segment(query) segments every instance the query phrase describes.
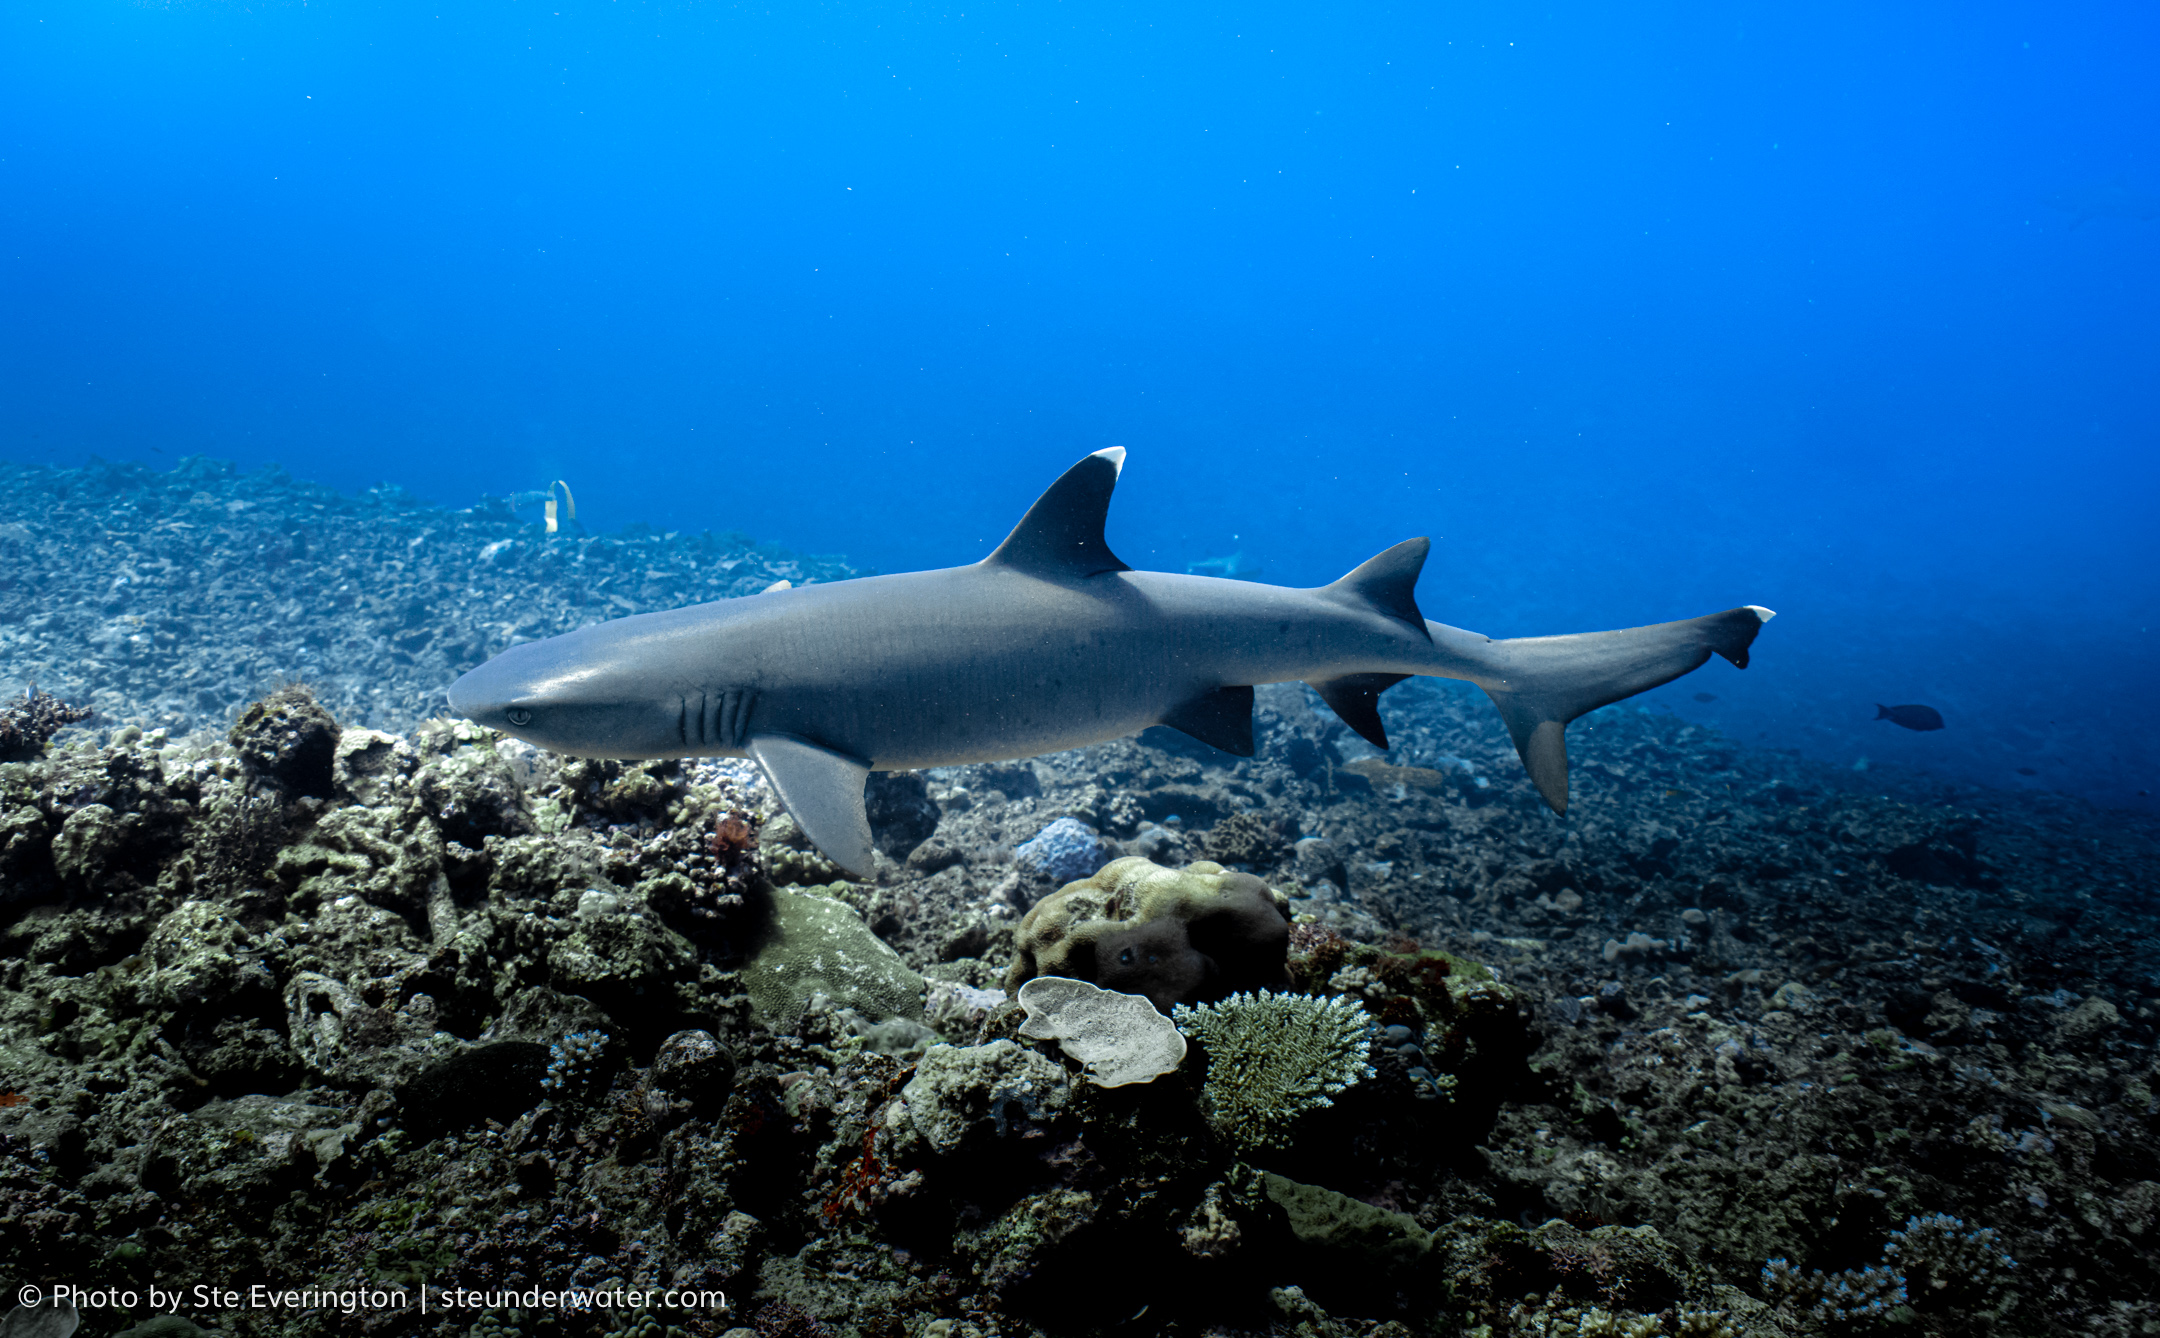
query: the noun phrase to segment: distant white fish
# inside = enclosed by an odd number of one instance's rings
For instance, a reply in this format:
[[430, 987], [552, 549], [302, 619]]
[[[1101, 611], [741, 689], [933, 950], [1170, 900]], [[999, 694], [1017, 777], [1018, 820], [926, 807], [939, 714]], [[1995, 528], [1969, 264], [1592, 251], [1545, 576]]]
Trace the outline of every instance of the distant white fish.
[[2051, 205], [2072, 215], [2068, 228], [2073, 230], [2090, 220], [2098, 218], [2118, 218], [2141, 222], [2160, 220], [2160, 196], [2131, 186], [2126, 175], [2119, 175], [2106, 181], [2087, 184], [2060, 192], [2050, 200]]
[[1187, 574], [1195, 574], [1235, 580], [1255, 580], [1261, 573], [1261, 567], [1247, 563], [1244, 554], [1241, 550], [1226, 557], [1203, 558], [1187, 564]]

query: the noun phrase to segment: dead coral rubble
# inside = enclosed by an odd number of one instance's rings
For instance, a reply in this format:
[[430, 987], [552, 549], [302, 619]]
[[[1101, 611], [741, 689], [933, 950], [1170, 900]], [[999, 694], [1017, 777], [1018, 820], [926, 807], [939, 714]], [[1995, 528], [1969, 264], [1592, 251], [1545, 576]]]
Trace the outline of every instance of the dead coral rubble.
[[643, 525], [608, 534], [545, 533], [535, 506], [517, 510], [499, 496], [458, 511], [428, 505], [392, 484], [351, 495], [297, 480], [275, 466], [252, 472], [198, 455], [160, 473], [141, 464], [98, 461], [73, 469], [0, 462], [0, 684], [12, 691], [34, 681], [111, 719], [179, 733], [227, 723], [241, 706], [291, 679], [306, 682], [324, 707], [346, 724], [405, 731], [444, 710], [443, 690], [458, 674], [507, 646], [606, 618], [756, 592], [783, 578], [799, 584], [857, 574], [841, 562], [791, 554], [735, 534], [657, 532]]

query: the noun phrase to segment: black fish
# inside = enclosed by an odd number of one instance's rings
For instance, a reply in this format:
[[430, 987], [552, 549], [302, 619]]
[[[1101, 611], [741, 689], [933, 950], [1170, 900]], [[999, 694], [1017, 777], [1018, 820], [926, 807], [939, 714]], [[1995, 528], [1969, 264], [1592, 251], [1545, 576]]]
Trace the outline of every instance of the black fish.
[[1902, 727], [1917, 731], [1930, 731], [1944, 728], [1945, 723], [1940, 713], [1932, 707], [1914, 704], [1909, 705], [1885, 706], [1878, 704], [1877, 720], [1886, 719]]
[[1716, 694], [1706, 692], [1699, 692], [1693, 695], [1696, 702], [1705, 704], [1713, 702], [1717, 700]]

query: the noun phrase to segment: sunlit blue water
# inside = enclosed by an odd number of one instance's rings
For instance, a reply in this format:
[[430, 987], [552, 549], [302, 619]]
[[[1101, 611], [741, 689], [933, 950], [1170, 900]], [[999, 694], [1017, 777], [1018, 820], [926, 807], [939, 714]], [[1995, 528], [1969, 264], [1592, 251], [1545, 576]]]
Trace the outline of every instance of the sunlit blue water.
[[[1105, 444], [1131, 448], [1111, 538], [1135, 566], [1241, 554], [1270, 581], [1317, 583], [1411, 533], [1439, 540], [1419, 596], [1429, 616], [1501, 635], [1591, 629], [1759, 602], [1780, 610], [1746, 675], [1716, 665], [1653, 698], [1758, 743], [2149, 806], [2156, 755], [2155, 375], [2160, 347], [2159, 19], [2144, 6], [1323, 5], [496, 3], [87, 3], [0, 12], [0, 455], [37, 462], [214, 454], [351, 487], [390, 478], [448, 506], [567, 478], [589, 523], [727, 528], [891, 571], [979, 557], [1064, 464]], [[1871, 721], [1875, 702], [1936, 704], [1951, 728], [1922, 736]]]

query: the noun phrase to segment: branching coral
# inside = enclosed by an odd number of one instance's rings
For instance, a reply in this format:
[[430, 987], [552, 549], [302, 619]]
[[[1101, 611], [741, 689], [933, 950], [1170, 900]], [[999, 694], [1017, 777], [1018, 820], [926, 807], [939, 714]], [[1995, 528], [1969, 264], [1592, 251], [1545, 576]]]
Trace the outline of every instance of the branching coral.
[[1907, 1297], [1906, 1280], [1884, 1265], [1827, 1274], [1818, 1269], [1804, 1275], [1785, 1258], [1768, 1260], [1760, 1275], [1766, 1291], [1789, 1307], [1817, 1321], [1845, 1322], [1886, 1317], [1894, 1307], [1905, 1304]]
[[1209, 1060], [1202, 1105], [1218, 1134], [1249, 1150], [1283, 1146], [1302, 1115], [1332, 1103], [1333, 1095], [1376, 1072], [1366, 1061], [1376, 1029], [1363, 1007], [1351, 999], [1262, 992], [1235, 994], [1217, 1004], [1178, 1007], [1173, 1015], [1183, 1033], [1204, 1046]]
[[0, 762], [27, 761], [39, 756], [52, 736], [67, 725], [88, 719], [95, 712], [89, 707], [71, 706], [33, 686], [19, 702], [0, 710]]
[[2003, 1249], [1996, 1231], [1991, 1228], [1966, 1229], [1965, 1222], [1946, 1213], [1909, 1217], [1904, 1230], [1893, 1233], [1884, 1251], [1885, 1258], [1904, 1269], [1910, 1288], [1919, 1295], [1915, 1308], [1931, 1309], [1943, 1304], [1972, 1309], [1994, 1309], [2002, 1303], [2018, 1263]]

